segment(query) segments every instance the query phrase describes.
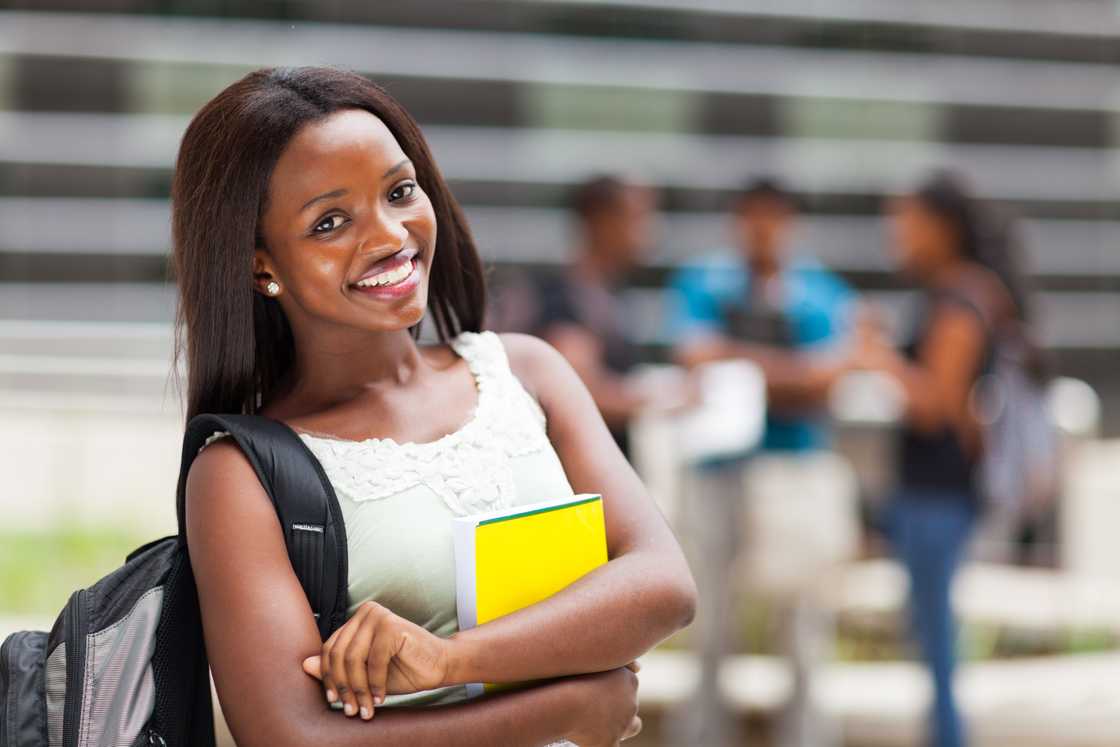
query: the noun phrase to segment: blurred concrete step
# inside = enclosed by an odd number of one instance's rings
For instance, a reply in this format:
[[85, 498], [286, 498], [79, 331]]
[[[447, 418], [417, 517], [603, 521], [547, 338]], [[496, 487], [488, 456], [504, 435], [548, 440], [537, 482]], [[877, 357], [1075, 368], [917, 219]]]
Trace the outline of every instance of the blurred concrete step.
[[[1120, 580], [1082, 575], [1056, 570], [969, 562], [963, 567], [955, 581], [953, 596], [955, 609], [963, 622], [1000, 627], [1035, 636], [1053, 637], [1079, 630], [1101, 631], [1120, 635]], [[874, 560], [850, 564], [822, 580], [822, 598], [829, 607], [856, 623], [860, 621], [878, 626], [885, 621], [899, 622], [907, 602], [908, 584], [905, 570], [893, 560]]]
[[[114, 272], [125, 263], [167, 259], [170, 245], [170, 207], [167, 201], [141, 199], [26, 198], [0, 197], [0, 224], [8, 227], [0, 238], [0, 251], [30, 255], [25, 261], [73, 263], [89, 274], [93, 263], [112, 258]], [[1033, 219], [1022, 221], [1025, 247], [1029, 254], [1027, 265], [1036, 275], [1061, 277], [1080, 276], [1098, 283], [1102, 277], [1120, 277], [1120, 222], [1107, 220]], [[469, 205], [464, 207], [479, 249], [487, 261], [561, 263], [569, 259], [573, 217], [563, 208]], [[886, 273], [894, 271], [884, 247], [889, 224], [880, 216], [808, 214], [800, 218], [794, 238], [795, 248], [804, 248], [838, 271]], [[654, 265], [672, 265], [729, 242], [731, 218], [724, 212], [671, 211], [660, 215], [660, 239], [646, 261]], [[86, 255], [96, 255], [86, 262], [79, 261]]]
[[[88, 321], [57, 321], [29, 319], [0, 319], [0, 356], [13, 357], [103, 358], [124, 361], [143, 361], [170, 360], [174, 349], [171, 324], [136, 322], [114, 323], [100, 323]], [[49, 293], [53, 289], [48, 285], [44, 290]], [[14, 361], [6, 367], [16, 367]]]
[[581, 86], [650, 89], [664, 92], [768, 95], [875, 100], [914, 104], [971, 105], [1101, 111], [1115, 111], [1113, 69], [1109, 65], [938, 54], [925, 54], [664, 39], [603, 38], [537, 33], [422, 29], [353, 24], [111, 14], [45, 13], [11, 11], [0, 14], [0, 52], [10, 55], [51, 55], [60, 57], [127, 60], [142, 63], [218, 64], [237, 68], [330, 62], [367, 73], [450, 80], [494, 80]]
[[[1120, 178], [1113, 167], [1117, 149], [1031, 145], [928, 143], [919, 139], [851, 138], [832, 136], [754, 136], [685, 134], [677, 132], [639, 132], [551, 127], [500, 127], [427, 125], [423, 129], [443, 173], [451, 182], [487, 182], [568, 186], [584, 178], [589, 170], [629, 173], [640, 163], [643, 177], [658, 185], [683, 190], [732, 190], [739, 187], [745, 173], [778, 172], [802, 189], [820, 193], [866, 195], [890, 193], [910, 187], [916, 175], [937, 167], [951, 168], [967, 175], [978, 193], [993, 199], [1104, 203], [1120, 198]], [[30, 112], [0, 112], [0, 161], [25, 164], [53, 164], [155, 169], [171, 169], [187, 115]], [[142, 212], [146, 225], [158, 225], [158, 216]], [[125, 245], [135, 245], [138, 237], [127, 237]]]
[[[1120, 744], [1120, 690], [1114, 686], [1120, 675], [1120, 653], [1102, 654], [963, 664], [957, 680], [958, 699], [970, 729], [973, 744], [982, 747], [1110, 747]], [[823, 713], [839, 723], [847, 743], [870, 747], [918, 747], [932, 692], [923, 667], [913, 662], [882, 663], [827, 663], [818, 670], [812, 693]], [[720, 684], [727, 706], [740, 713], [774, 715], [789, 696], [792, 676], [785, 662], [775, 657], [735, 655], [724, 660], [720, 673]], [[654, 651], [642, 657], [640, 700], [644, 710], [665, 710], [686, 702], [698, 683], [699, 664], [690, 652]]]

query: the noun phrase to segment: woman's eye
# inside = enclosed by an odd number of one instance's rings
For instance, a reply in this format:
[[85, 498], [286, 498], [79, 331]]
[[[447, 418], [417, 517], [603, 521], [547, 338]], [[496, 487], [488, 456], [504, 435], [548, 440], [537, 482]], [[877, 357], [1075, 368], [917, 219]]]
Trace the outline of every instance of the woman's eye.
[[417, 188], [417, 184], [413, 182], [406, 182], [394, 188], [389, 194], [390, 201], [394, 201], [407, 198], [412, 196]]
[[[343, 218], [343, 216], [336, 214], [322, 218], [323, 219], [312, 228], [312, 233], [325, 234], [339, 227]], [[339, 224], [334, 223], [335, 219], [339, 219]], [[325, 226], [327, 230], [318, 230]]]

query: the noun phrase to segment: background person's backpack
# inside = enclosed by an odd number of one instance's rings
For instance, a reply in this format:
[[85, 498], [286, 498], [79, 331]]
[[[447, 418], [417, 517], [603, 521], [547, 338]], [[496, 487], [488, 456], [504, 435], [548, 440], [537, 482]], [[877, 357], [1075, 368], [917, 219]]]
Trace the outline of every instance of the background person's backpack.
[[1059, 431], [1050, 409], [1048, 393], [1049, 373], [1042, 350], [1032, 337], [1031, 328], [1026, 320], [1030, 306], [1029, 286], [1024, 280], [1024, 249], [1017, 216], [1005, 208], [986, 206], [980, 226], [980, 252], [984, 264], [999, 277], [1019, 313], [994, 316], [986, 322], [994, 347], [990, 370], [974, 391], [985, 447], [978, 474], [980, 490], [989, 509], [1023, 519], [1037, 516], [1051, 505], [1059, 491], [1060, 457]]
[[995, 346], [991, 371], [976, 384], [972, 393], [982, 429], [984, 448], [977, 470], [978, 487], [985, 512], [984, 521], [974, 540], [972, 554], [975, 559], [993, 562], [1021, 561], [1020, 534], [1035, 523], [1043, 523], [1060, 490], [1061, 459], [1060, 436], [1050, 409], [1046, 382], [1033, 374], [1027, 360], [1030, 355], [1029, 343], [1019, 335], [1009, 334], [998, 340]]
[[347, 564], [344, 526], [335, 494], [317, 459], [289, 426], [263, 416], [202, 414], [190, 419], [185, 432], [177, 494], [178, 534], [158, 539], [134, 550], [122, 566], [89, 587], [73, 593], [50, 631], [23, 631], [10, 635], [0, 648], [0, 747], [135, 747], [142, 744], [175, 747], [211, 747], [215, 740], [208, 662], [205, 653], [197, 595], [185, 539], [185, 484], [190, 465], [208, 436], [218, 429], [230, 432], [248, 458], [278, 512], [292, 564], [310, 602], [324, 640], [345, 621]]
[[986, 401], [982, 408], [985, 448], [980, 467], [980, 480], [985, 499], [990, 503], [1010, 505], [1020, 512], [1050, 502], [1057, 493], [1059, 469], [1059, 433], [1050, 411], [1045, 383], [1033, 377], [1026, 362], [1025, 343], [1015, 337], [1001, 341], [996, 347], [993, 370], [981, 387], [985, 392]]

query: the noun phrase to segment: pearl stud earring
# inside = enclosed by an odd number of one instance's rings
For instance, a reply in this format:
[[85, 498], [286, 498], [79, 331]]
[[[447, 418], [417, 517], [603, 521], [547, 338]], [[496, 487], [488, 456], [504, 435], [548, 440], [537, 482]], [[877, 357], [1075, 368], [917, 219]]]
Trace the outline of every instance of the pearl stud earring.
[[268, 282], [266, 289], [267, 293], [271, 296], [275, 296], [279, 293], [280, 289], [279, 283], [273, 280]]

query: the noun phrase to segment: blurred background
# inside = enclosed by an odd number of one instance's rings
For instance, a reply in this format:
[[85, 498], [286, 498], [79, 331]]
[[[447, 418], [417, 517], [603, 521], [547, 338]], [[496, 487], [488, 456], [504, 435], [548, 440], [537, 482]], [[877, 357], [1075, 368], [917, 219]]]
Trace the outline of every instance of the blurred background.
[[706, 604], [695, 625], [650, 654], [642, 674], [643, 744], [917, 745], [935, 692], [906, 623], [907, 577], [887, 543], [880, 513], [898, 476], [892, 450], [905, 423], [905, 396], [881, 373], [835, 370], [813, 400], [814, 420], [828, 437], [793, 449], [772, 443], [775, 361], [765, 352], [779, 339], [744, 331], [756, 354], [690, 356], [684, 333], [711, 321], [694, 303], [720, 274], [689, 274], [716, 250], [743, 257], [776, 220], [784, 257], [812, 257], [848, 329], [863, 308], [884, 340], [904, 344], [919, 285], [900, 270], [889, 201], [945, 168], [1014, 236], [1031, 294], [1029, 327], [1048, 365], [1037, 393], [1055, 440], [1043, 462], [1054, 489], [1029, 513], [1014, 501], [981, 527], [952, 589], [960, 627], [956, 699], [975, 745], [1116, 745], [1120, 737], [1120, 548], [1112, 529], [1120, 520], [1120, 377], [1120, 5], [1114, 0], [735, 0], [412, 0], [403, 3], [279, 0], [0, 1], [0, 475], [0, 633], [49, 625], [71, 592], [119, 565], [128, 549], [174, 529], [172, 498], [180, 459], [183, 408], [170, 376], [175, 296], [169, 265], [169, 187], [179, 139], [193, 113], [225, 86], [261, 66], [325, 64], [355, 69], [383, 85], [419, 120], [445, 176], [464, 208], [491, 277], [492, 327], [542, 333], [566, 353], [593, 389], [617, 437], [690, 552]]

